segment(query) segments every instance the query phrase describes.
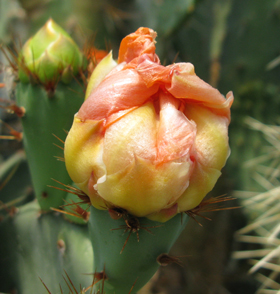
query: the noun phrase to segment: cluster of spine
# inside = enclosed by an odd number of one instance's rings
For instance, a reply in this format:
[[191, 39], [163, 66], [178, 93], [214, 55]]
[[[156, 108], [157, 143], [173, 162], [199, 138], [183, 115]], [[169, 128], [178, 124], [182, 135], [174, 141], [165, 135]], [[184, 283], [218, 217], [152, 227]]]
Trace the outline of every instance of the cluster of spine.
[[[271, 145], [264, 144], [263, 149], [263, 154], [247, 162], [247, 165], [254, 167], [255, 172], [253, 176], [256, 181], [262, 186], [263, 192], [257, 192], [243, 191], [236, 194], [241, 199], [246, 212], [250, 217], [250, 223], [245, 227], [239, 230], [237, 236], [237, 241], [257, 245], [250, 250], [240, 251], [234, 252], [234, 257], [238, 259], [249, 259], [251, 266], [250, 273], [254, 273], [256, 278], [260, 284], [258, 292], [269, 293], [278, 293], [280, 287], [279, 274], [280, 270], [279, 265], [280, 261], [279, 257], [280, 243], [279, 234], [280, 230], [279, 221], [279, 214], [280, 210], [279, 206], [280, 194], [279, 178], [280, 162], [279, 158], [280, 134], [280, 126], [266, 125], [254, 119], [250, 118], [247, 122], [251, 128], [260, 133]], [[266, 150], [270, 150], [269, 154]]]

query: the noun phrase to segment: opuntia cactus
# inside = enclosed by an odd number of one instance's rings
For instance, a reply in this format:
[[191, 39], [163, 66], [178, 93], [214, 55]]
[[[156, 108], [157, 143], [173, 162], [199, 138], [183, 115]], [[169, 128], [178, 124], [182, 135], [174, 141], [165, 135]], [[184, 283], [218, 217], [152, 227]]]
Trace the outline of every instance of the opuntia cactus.
[[[191, 64], [181, 63], [163, 67], [155, 53], [155, 31], [143, 27], [123, 40], [118, 61], [114, 61], [111, 53], [102, 60], [91, 76], [82, 108], [78, 111], [83, 93], [76, 79], [80, 78], [79, 73], [85, 69], [84, 60], [77, 47], [65, 32], [50, 20], [42, 30], [24, 46], [18, 60], [20, 82], [17, 86], [18, 104], [24, 107], [26, 112], [22, 120], [24, 131], [24, 142], [39, 205], [32, 203], [19, 209], [19, 213], [8, 217], [0, 226], [1, 233], [10, 240], [18, 229], [21, 247], [11, 242], [1, 245], [8, 258], [14, 265], [11, 271], [16, 273], [14, 282], [21, 293], [36, 293], [45, 286], [52, 293], [68, 291], [67, 287], [60, 290], [62, 267], [69, 265], [66, 271], [72, 279], [75, 288], [84, 293], [81, 288], [93, 285], [93, 293], [135, 293], [147, 282], [159, 266], [175, 260], [168, 256], [169, 250], [185, 226], [189, 216], [200, 210], [202, 198], [212, 189], [220, 175], [228, 155], [228, 142], [227, 129], [230, 118], [230, 108], [233, 98], [231, 91], [226, 99], [219, 92], [197, 77]], [[87, 226], [66, 223], [65, 218], [77, 222], [68, 212], [81, 216], [77, 221], [84, 225], [88, 218], [94, 257], [78, 252], [88, 247]], [[64, 164], [54, 160], [54, 156], [63, 161], [63, 156], [58, 154], [59, 147], [51, 146], [53, 142], [64, 150], [67, 167], [72, 179], [65, 173]], [[26, 273], [26, 265], [30, 265], [32, 272], [41, 275], [35, 284]], [[197, 1], [189, 1], [176, 24], [191, 11], [192, 5]], [[46, 251], [45, 268], [37, 262], [41, 253]], [[49, 209], [60, 211], [62, 203], [66, 212], [64, 219]], [[72, 128], [64, 145], [64, 139], [70, 127], [73, 115], [77, 111]], [[29, 242], [23, 239], [29, 234], [38, 236]], [[57, 278], [47, 273], [51, 267], [55, 270]], [[79, 273], [91, 273], [93, 276], [81, 277]], [[49, 234], [48, 230], [56, 224], [56, 229]], [[58, 184], [62, 184], [62, 189], [53, 189]], [[171, 24], [165, 27], [165, 32], [170, 31]], [[40, 254], [32, 254], [36, 247]], [[69, 49], [60, 51], [61, 45]], [[81, 268], [73, 266], [76, 261]], [[22, 247], [27, 256], [22, 256]], [[66, 58], [62, 57], [63, 52], [67, 54]], [[67, 185], [74, 181], [73, 187]], [[86, 210], [89, 205], [91, 214]]]

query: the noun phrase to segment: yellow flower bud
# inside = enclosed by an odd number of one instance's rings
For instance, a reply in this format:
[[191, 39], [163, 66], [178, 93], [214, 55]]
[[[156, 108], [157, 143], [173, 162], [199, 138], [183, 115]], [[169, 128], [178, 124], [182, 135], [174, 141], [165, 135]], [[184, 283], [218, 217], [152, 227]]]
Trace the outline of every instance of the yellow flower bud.
[[230, 121], [230, 109], [233, 99], [231, 92], [225, 97], [212, 87], [197, 77], [192, 64], [188, 63], [173, 64], [166, 67], [162, 66], [155, 52], [155, 32], [147, 28], [141, 28], [125, 38], [120, 45], [118, 64], [114, 63], [111, 53], [99, 63], [92, 75], [84, 104], [76, 115], [71, 129], [65, 143], [65, 158], [67, 170], [73, 180], [90, 198], [93, 206], [100, 209], [112, 206], [119, 207], [138, 217], [146, 217], [159, 221], [166, 221], [176, 214], [196, 207], [214, 186], [220, 175], [229, 153], [228, 138], [228, 125]]

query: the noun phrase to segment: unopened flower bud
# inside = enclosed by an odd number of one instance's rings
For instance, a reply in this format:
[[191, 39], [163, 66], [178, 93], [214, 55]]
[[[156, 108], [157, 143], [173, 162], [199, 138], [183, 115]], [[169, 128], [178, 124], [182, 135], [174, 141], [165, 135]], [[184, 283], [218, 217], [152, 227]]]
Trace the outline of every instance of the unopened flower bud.
[[92, 205], [100, 209], [106, 208], [106, 203], [123, 209], [133, 215], [159, 221], [166, 221], [176, 214], [196, 207], [214, 186], [220, 175], [229, 153], [228, 136], [228, 127], [230, 120], [230, 107], [234, 97], [230, 91], [226, 98], [218, 91], [200, 79], [195, 73], [193, 64], [181, 63], [165, 66], [161, 65], [158, 57], [155, 53], [155, 32], [147, 28], [141, 28], [129, 35], [122, 41], [119, 52], [118, 64], [114, 64], [111, 54], [103, 59], [107, 61], [98, 65], [95, 70], [104, 73], [101, 80], [95, 77], [90, 83], [96, 85], [87, 92], [87, 98], [75, 117], [73, 124], [65, 143], [65, 158], [67, 170], [75, 183], [90, 197]]
[[56, 82], [61, 78], [62, 81], [66, 83], [70, 82], [74, 76], [78, 74], [78, 72], [86, 66], [84, 57], [77, 45], [69, 35], [50, 18], [45, 25], [32, 37], [26, 42], [21, 51], [18, 58], [19, 68], [19, 73], [18, 71], [19, 79], [23, 82], [28, 82], [30, 79], [37, 80], [43, 84], [46, 84], [50, 82]]

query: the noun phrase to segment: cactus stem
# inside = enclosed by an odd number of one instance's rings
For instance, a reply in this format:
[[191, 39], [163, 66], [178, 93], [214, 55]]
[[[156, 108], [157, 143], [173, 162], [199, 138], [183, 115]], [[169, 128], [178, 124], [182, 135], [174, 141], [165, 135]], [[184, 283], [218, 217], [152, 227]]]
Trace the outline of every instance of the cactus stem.
[[212, 219], [203, 215], [201, 215], [201, 213], [208, 212], [218, 211], [235, 209], [240, 208], [240, 206], [232, 207], [222, 207], [216, 204], [228, 201], [231, 201], [237, 199], [230, 196], [221, 195], [223, 196], [213, 197], [212, 197], [208, 199], [204, 199], [198, 206], [190, 210], [183, 212], [186, 214], [190, 217], [197, 223], [201, 226], [203, 225], [196, 219], [196, 217], [200, 217], [211, 221]]
[[131, 217], [124, 219], [126, 224], [124, 225], [122, 225], [118, 228], [112, 229], [110, 230], [114, 230], [125, 229], [124, 234], [128, 232], [129, 230], [129, 233], [122, 248], [120, 252], [120, 254], [122, 253], [132, 233], [136, 233], [138, 242], [140, 241], [139, 236], [139, 230], [142, 229], [146, 230], [148, 233], [153, 234], [149, 229], [152, 228], [160, 227], [162, 225], [156, 226], [149, 226], [147, 227], [141, 226], [139, 221], [138, 218], [129, 216]]

